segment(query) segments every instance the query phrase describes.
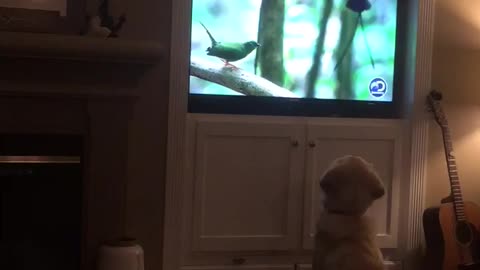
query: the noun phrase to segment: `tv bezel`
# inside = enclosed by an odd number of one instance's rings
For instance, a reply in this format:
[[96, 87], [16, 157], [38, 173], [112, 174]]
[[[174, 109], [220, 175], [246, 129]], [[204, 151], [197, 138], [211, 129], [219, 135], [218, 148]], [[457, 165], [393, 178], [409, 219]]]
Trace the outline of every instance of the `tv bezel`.
[[[397, 24], [395, 42], [395, 50], [394, 71], [392, 91], [392, 101], [369, 101], [334, 99], [296, 98], [252, 96], [217, 95], [207, 94], [194, 94], [190, 93], [190, 82], [188, 89], [188, 113], [217, 114], [264, 115], [279, 116], [331, 117], [360, 118], [402, 118], [402, 113], [403, 103], [402, 99], [405, 95], [401, 93], [405, 88], [405, 71], [404, 67], [406, 63], [407, 53], [407, 44], [403, 41], [407, 40], [408, 3], [397, 0]], [[191, 38], [189, 47], [191, 51]], [[189, 35], [191, 37], [191, 26]]]

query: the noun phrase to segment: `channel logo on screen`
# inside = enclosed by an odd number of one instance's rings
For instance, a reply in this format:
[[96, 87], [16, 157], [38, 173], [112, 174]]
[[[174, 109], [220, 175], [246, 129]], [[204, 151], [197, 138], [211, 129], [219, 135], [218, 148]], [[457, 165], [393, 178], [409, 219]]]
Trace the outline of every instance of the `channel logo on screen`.
[[386, 94], [387, 90], [387, 85], [386, 81], [383, 78], [377, 77], [370, 81], [369, 88], [370, 95], [375, 98], [380, 98], [382, 97]]

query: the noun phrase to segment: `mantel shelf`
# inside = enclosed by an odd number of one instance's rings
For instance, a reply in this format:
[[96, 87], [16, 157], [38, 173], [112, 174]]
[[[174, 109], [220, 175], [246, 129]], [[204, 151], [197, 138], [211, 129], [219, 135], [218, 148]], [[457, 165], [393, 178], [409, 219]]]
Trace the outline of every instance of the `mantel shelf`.
[[24, 33], [4, 32], [0, 32], [0, 57], [58, 59], [63, 60], [97, 62], [102, 62], [142, 64], [154, 64], [160, 61], [164, 55], [165, 48], [158, 42], [138, 40], [129, 40], [118, 38], [99, 38], [83, 36], [73, 36], [46, 34]]

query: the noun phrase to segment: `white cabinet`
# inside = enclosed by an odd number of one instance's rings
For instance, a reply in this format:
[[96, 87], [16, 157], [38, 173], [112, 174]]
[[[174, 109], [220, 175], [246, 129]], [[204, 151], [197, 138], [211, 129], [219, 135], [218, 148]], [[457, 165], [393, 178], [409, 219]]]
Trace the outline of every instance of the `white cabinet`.
[[301, 265], [297, 265], [296, 270], [310, 270], [312, 269], [312, 265], [310, 264], [299, 264]]
[[[186, 183], [183, 210], [183, 265], [220, 265], [232, 263], [232, 258], [247, 258], [246, 269], [271, 269], [267, 268], [250, 268], [270, 262], [285, 265], [310, 262], [315, 220], [320, 209], [318, 180], [328, 164], [334, 159], [347, 154], [359, 155], [374, 164], [385, 184], [387, 194], [375, 203], [368, 213], [375, 218], [380, 246], [387, 249], [397, 248], [400, 183], [402, 152], [401, 136], [402, 122], [393, 120], [343, 119], [339, 120], [325, 119], [195, 115], [190, 117], [187, 128]], [[232, 264], [232, 268], [191, 268], [196, 269], [245, 269]]]
[[228, 265], [226, 266], [200, 266], [182, 267], [182, 270], [293, 270], [295, 269], [295, 265], [246, 265], [242, 266]]
[[233, 123], [201, 121], [196, 126], [194, 138], [195, 144], [194, 149], [192, 193], [193, 197], [191, 208], [192, 220], [192, 251], [285, 250], [295, 249], [301, 229], [299, 221], [302, 217], [302, 192], [304, 153], [303, 147], [304, 141], [304, 130], [301, 125], [266, 123]]
[[[393, 262], [394, 261], [385, 261], [384, 264], [385, 268], [383, 269], [388, 270], [400, 270], [402, 269], [402, 265], [401, 262], [397, 261]], [[299, 264], [298, 266], [297, 264], [296, 270], [310, 270], [312, 269], [312, 265], [310, 264]]]

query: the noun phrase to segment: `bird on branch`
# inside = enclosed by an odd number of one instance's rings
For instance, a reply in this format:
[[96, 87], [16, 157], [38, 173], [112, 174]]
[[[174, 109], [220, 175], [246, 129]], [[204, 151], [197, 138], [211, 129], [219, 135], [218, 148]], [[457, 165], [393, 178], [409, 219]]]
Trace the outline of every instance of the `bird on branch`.
[[234, 62], [240, 60], [244, 58], [248, 55], [254, 50], [260, 46], [259, 42], [254, 41], [242, 42], [217, 42], [210, 32], [204, 24], [200, 22], [200, 23], [206, 31], [211, 41], [211, 46], [206, 49], [207, 55], [217, 57], [221, 59], [225, 64], [225, 66], [229, 66], [233, 68], [237, 69], [239, 68], [234, 65], [229, 62]]

